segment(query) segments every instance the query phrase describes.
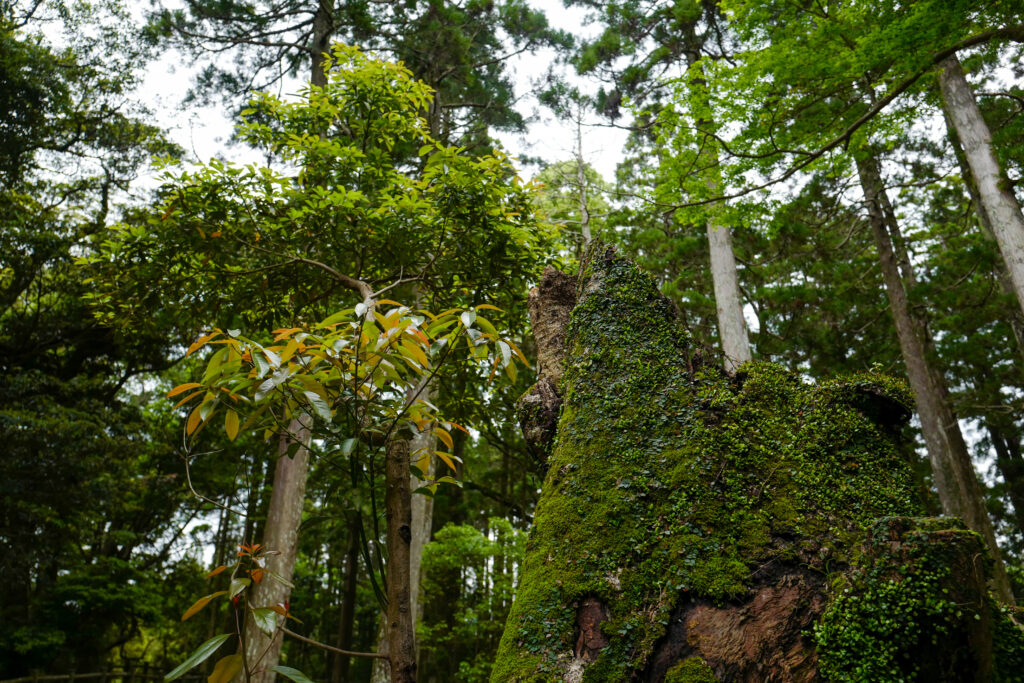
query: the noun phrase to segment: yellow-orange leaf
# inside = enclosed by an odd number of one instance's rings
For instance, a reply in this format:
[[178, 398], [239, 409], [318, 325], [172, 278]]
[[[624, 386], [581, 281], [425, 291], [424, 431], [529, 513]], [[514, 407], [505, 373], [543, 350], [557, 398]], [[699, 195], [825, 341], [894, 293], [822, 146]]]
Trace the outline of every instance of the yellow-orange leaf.
[[280, 341], [293, 335], [293, 334], [302, 330], [302, 328], [280, 328], [273, 331], [272, 333], [276, 335], [274, 339], [275, 342]]
[[222, 565], [209, 572], [206, 576], [206, 578], [211, 578], [221, 573], [227, 569], [227, 565]]
[[225, 417], [225, 430], [229, 440], [233, 441], [237, 437], [239, 430], [239, 425], [240, 423], [238, 414], [233, 410], [227, 410]]
[[457, 470], [454, 462], [450, 454], [445, 453], [441, 451], [435, 451], [435, 453], [453, 472]]
[[200, 337], [190, 345], [187, 351], [186, 356], [190, 355], [203, 346], [212, 339], [220, 334], [220, 330], [215, 330]]
[[193, 382], [179, 385], [168, 392], [167, 397], [170, 398], [182, 393], [190, 389], [199, 387], [203, 386], [201, 384]]
[[200, 390], [192, 393], [187, 396], [183, 398], [176, 404], [175, 404], [174, 408], [177, 408], [184, 404], [188, 402], [197, 396], [204, 393], [204, 390]]
[[455, 428], [463, 432], [468, 435], [470, 435], [470, 434], [466, 428], [459, 424], [458, 423], [450, 422], [450, 426]]
[[439, 428], [435, 428], [434, 431], [435, 435], [450, 449], [454, 449], [453, 439], [450, 434], [446, 430]]
[[214, 667], [213, 671], [207, 678], [207, 683], [229, 683], [236, 676], [240, 673], [243, 667], [243, 660], [241, 654], [237, 653], [225, 657], [219, 660]]
[[194, 433], [198, 427], [202, 419], [200, 411], [202, 407], [202, 403], [193, 409], [187, 420], [186, 427], [186, 434], [190, 435]]
[[219, 591], [203, 597], [198, 600], [182, 615], [181, 620], [182, 622], [193, 616], [204, 608], [211, 600], [220, 595], [224, 595], [227, 591]]

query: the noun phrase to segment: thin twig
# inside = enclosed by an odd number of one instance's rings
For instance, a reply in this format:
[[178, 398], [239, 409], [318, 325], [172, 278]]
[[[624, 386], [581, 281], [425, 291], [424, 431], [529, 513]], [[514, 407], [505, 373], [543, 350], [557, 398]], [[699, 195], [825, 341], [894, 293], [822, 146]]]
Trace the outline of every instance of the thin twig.
[[375, 652], [361, 652], [349, 651], [334, 647], [309, 638], [282, 627], [282, 632], [296, 639], [319, 648], [329, 651], [348, 656], [359, 657], [384, 659], [388, 659], [388, 655]]

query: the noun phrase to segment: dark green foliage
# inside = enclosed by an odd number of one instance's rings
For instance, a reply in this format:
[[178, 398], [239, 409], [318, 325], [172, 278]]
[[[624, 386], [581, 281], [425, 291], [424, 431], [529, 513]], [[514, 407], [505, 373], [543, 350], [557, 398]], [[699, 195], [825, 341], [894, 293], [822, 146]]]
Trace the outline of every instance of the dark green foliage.
[[[985, 666], [986, 680], [1020, 681], [1024, 635], [986, 593], [982, 540], [956, 519], [883, 519], [876, 522], [857, 567], [833, 586], [836, 595], [814, 631], [820, 654], [821, 673], [831, 681], [909, 681], [970, 680]], [[980, 652], [991, 646], [995, 640], [994, 662]], [[895, 540], [898, 550], [891, 547]]]
[[879, 516], [919, 512], [908, 451], [899, 437], [911, 403], [903, 384], [872, 374], [813, 386], [771, 364], [748, 364], [735, 379], [702, 362], [669, 302], [660, 296], [647, 275], [625, 260], [599, 248], [584, 273], [581, 301], [573, 313], [559, 434], [528, 545], [524, 572], [492, 677], [494, 681], [543, 680], [571, 660], [576, 609], [584, 598], [594, 596], [608, 606], [609, 616], [600, 629], [611, 641], [586, 670], [586, 680], [621, 680], [643, 662], [665, 630], [670, 613], [680, 601], [701, 598], [723, 603], [743, 597], [765, 563], [805, 563], [824, 572], [843, 566], [861, 533]]
[[447, 525], [436, 533], [432, 542], [425, 547], [422, 566], [424, 577], [422, 585], [424, 604], [424, 619], [417, 630], [421, 652], [420, 678], [466, 683], [476, 683], [488, 680], [513, 595], [514, 568], [522, 564], [526, 534], [513, 528], [509, 522], [500, 518], [491, 518], [487, 535], [468, 525]]
[[[168, 605], [176, 609], [174, 589], [154, 593], [163, 572], [179, 572], [179, 582], [195, 577], [191, 563], [169, 563], [168, 550], [192, 511], [182, 506], [181, 464], [172, 451], [166, 411], [146, 409], [144, 391], [133, 400], [122, 390], [139, 373], [161, 368], [166, 354], [165, 341], [147, 337], [126, 338], [94, 320], [82, 297], [88, 290], [87, 276], [72, 265], [74, 257], [86, 252], [124, 192], [151, 154], [175, 151], [154, 128], [139, 120], [126, 100], [135, 76], [120, 60], [137, 57], [126, 42], [125, 53], [108, 50], [101, 56], [96, 45], [55, 50], [45, 39], [13, 24], [6, 14], [0, 20], [0, 308], [0, 441], [5, 445], [0, 464], [0, 654], [0, 670], [13, 676], [44, 665], [51, 672], [95, 667], [114, 649], [165, 618]], [[82, 5], [83, 18], [63, 7], [65, 21], [110, 37], [102, 24], [92, 24]]]

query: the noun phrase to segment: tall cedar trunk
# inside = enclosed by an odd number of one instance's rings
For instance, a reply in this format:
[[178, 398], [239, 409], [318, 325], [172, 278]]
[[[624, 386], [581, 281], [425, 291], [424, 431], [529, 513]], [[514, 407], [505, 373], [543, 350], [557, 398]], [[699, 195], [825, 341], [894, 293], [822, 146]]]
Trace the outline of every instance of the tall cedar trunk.
[[577, 106], [577, 134], [575, 154], [576, 158], [576, 169], [578, 192], [578, 203], [580, 214], [580, 221], [583, 250], [591, 243], [590, 215], [588, 205], [587, 189], [582, 141], [582, 106]]
[[1021, 448], [1021, 436], [1019, 431], [1013, 424], [1003, 427], [990, 422], [986, 425], [996, 454], [996, 463], [1006, 483], [1007, 494], [1014, 509], [1016, 523], [1019, 529], [1024, 530], [1024, 455]]
[[869, 222], [879, 255], [880, 263], [901, 350], [905, 363], [942, 507], [945, 514], [962, 517], [967, 525], [985, 539], [995, 565], [993, 580], [1000, 599], [1009, 603], [1013, 599], [990, 519], [985, 508], [979, 484], [956, 417], [952, 410], [944, 380], [928, 363], [923, 324], [912, 315], [886, 223], [882, 197], [884, 192], [876, 160], [870, 156], [858, 160], [857, 166], [868, 209]]
[[[742, 364], [752, 360], [748, 332], [743, 313], [743, 306], [731, 236], [731, 229], [720, 221], [716, 204], [711, 204], [706, 226], [720, 340], [725, 358], [725, 369], [732, 373]], [[691, 96], [698, 111], [698, 128], [714, 129], [714, 123], [710, 117], [711, 108], [706, 89], [706, 80], [697, 54], [690, 58], [690, 68], [698, 70], [696, 77], [692, 79]], [[709, 137], [700, 161], [705, 167], [707, 176], [706, 185], [711, 195], [719, 194], [721, 187], [719, 161], [714, 141]]]
[[[288, 428], [288, 432], [282, 435], [279, 447], [279, 457], [275, 466], [271, 498], [268, 511], [263, 546], [280, 554], [267, 556], [265, 567], [290, 582], [293, 577], [298, 550], [298, 533], [302, 518], [309, 459], [307, 446], [310, 438], [309, 417], [293, 419]], [[280, 632], [272, 641], [257, 627], [250, 614], [245, 623], [246, 658], [253, 683], [273, 683], [276, 675], [268, 669], [278, 665], [282, 640]], [[269, 577], [253, 587], [249, 600], [256, 607], [284, 604], [290, 600], [290, 587]], [[289, 457], [286, 451], [298, 444], [293, 456]]]
[[[962, 178], [970, 196], [978, 218], [979, 227], [983, 236], [995, 243], [996, 239], [991, 220], [983, 202], [975, 179], [966, 158], [962, 145], [947, 111], [945, 116], [947, 124], [948, 136], [960, 169]], [[1010, 317], [1009, 323], [1015, 338], [1019, 352], [1024, 356], [1024, 314], [1019, 307], [1013, 307], [1008, 313]], [[997, 261], [994, 269], [997, 280], [1003, 293], [1009, 297], [1014, 298], [1013, 284], [1007, 271], [1004, 263]]]
[[[345, 575], [343, 581], [336, 648], [351, 651], [353, 647], [353, 639], [358, 580], [360, 519], [358, 515], [352, 514], [348, 522], [345, 567]], [[333, 658], [331, 674], [331, 683], [349, 683], [349, 672], [350, 660], [348, 656], [336, 653]]]
[[385, 495], [387, 534], [386, 542], [388, 553], [386, 593], [388, 598], [385, 627], [391, 673], [391, 683], [413, 683], [416, 677], [415, 647], [413, 633], [413, 616], [411, 610], [411, 588], [409, 570], [412, 523], [411, 494], [409, 486], [410, 440], [396, 436], [389, 441], [385, 458]]
[[333, 14], [334, 4], [333, 0], [315, 0], [318, 4], [313, 23], [313, 35], [312, 44], [310, 48], [312, 55], [311, 75], [310, 79], [311, 85], [322, 88], [327, 84], [327, 78], [324, 68], [325, 62], [325, 53], [329, 53], [331, 40], [333, 35]]
[[[414, 635], [416, 626], [422, 619], [423, 606], [420, 600], [420, 588], [422, 581], [422, 558], [424, 546], [430, 541], [433, 522], [433, 498], [427, 495], [415, 494], [411, 496], [412, 534], [410, 547], [409, 580], [411, 589], [410, 598], [410, 611], [412, 615]], [[428, 478], [434, 478], [436, 467], [436, 459], [432, 454], [437, 448], [437, 439], [432, 430], [432, 425], [414, 436], [410, 443], [412, 458], [416, 459], [418, 453], [424, 450], [431, 454], [428, 467], [428, 471], [424, 473]], [[410, 474], [410, 490], [414, 491], [427, 483], [414, 474]], [[433, 389], [428, 387], [425, 398], [432, 401], [434, 397]], [[417, 645], [417, 663], [419, 650]]]
[[1024, 220], [1019, 203], [1008, 184], [993, 150], [990, 131], [982, 116], [958, 59], [954, 54], [942, 62], [942, 70], [939, 77], [944, 106], [960, 140], [977, 187], [981, 203], [991, 223], [992, 230], [999, 247], [1020, 308], [1024, 312]]

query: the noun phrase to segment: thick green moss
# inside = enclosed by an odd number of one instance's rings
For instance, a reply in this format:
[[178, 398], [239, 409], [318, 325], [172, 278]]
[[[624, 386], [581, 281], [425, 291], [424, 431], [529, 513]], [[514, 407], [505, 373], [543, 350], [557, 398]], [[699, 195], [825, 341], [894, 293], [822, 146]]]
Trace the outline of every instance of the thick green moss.
[[581, 600], [597, 596], [609, 610], [601, 629], [610, 642], [585, 670], [583, 681], [620, 681], [642, 666], [665, 630], [670, 613], [679, 602], [693, 596], [723, 602], [744, 596], [755, 581], [757, 569], [773, 562], [795, 562], [826, 573], [843, 568], [864, 530], [878, 517], [919, 513], [907, 452], [898, 434], [910, 406], [907, 389], [887, 378], [869, 375], [812, 387], [776, 365], [749, 363], [736, 378], [701, 363], [689, 336], [647, 275], [625, 260], [601, 251], [589, 261], [568, 335], [570, 345], [563, 383], [564, 405], [549, 470], [535, 518], [519, 588], [491, 678], [497, 682], [559, 679], [573, 657], [575, 616]]
[[827, 680], [839, 682], [973, 680], [1024, 681], [1024, 635], [1010, 620], [1008, 612], [995, 607], [986, 586], [986, 557], [982, 539], [952, 518], [880, 519], [871, 531], [870, 538], [856, 567], [837, 582], [836, 595], [814, 630], [820, 656], [820, 671]]
[[682, 661], [667, 672], [665, 679], [665, 683], [718, 683], [719, 680], [709, 665], [701, 657], [691, 657]]

